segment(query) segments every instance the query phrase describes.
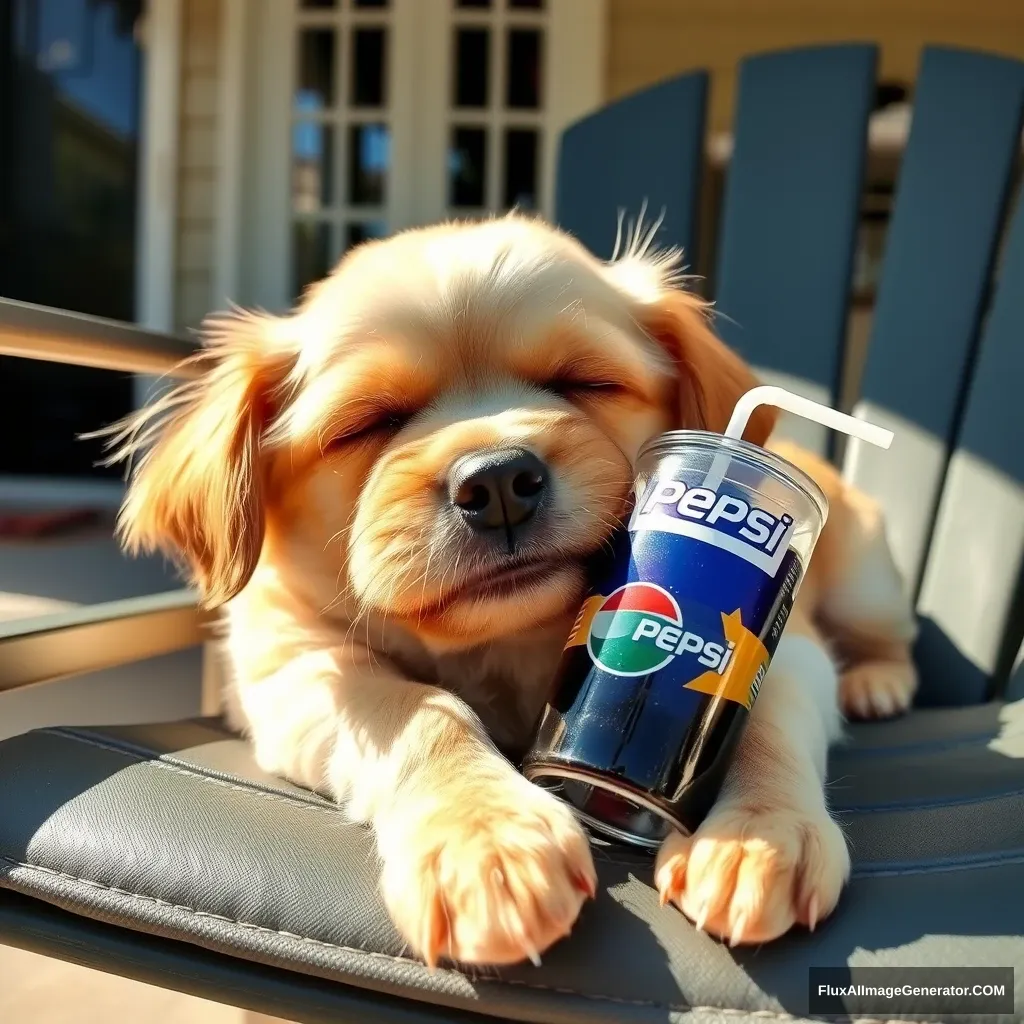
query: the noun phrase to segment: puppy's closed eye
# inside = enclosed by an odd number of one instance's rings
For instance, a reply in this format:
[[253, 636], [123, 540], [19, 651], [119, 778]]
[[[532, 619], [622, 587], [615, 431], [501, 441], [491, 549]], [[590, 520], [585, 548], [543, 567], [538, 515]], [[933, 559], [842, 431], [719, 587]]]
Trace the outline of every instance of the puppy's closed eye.
[[377, 409], [349, 425], [344, 426], [335, 432], [325, 447], [326, 452], [358, 443], [381, 439], [399, 432], [411, 419], [417, 410], [403, 409]]
[[568, 372], [556, 375], [543, 384], [543, 389], [565, 397], [595, 397], [603, 394], [608, 396], [622, 394], [628, 390], [627, 384], [610, 377], [596, 376]]

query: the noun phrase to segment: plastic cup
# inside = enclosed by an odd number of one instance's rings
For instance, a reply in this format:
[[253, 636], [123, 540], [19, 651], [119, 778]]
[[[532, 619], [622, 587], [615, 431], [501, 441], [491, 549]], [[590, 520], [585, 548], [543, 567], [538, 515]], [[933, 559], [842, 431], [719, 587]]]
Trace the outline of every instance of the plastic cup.
[[522, 766], [528, 779], [557, 793], [596, 831], [641, 846], [657, 846], [671, 827], [690, 835], [711, 808], [771, 660], [827, 514], [826, 496], [806, 474], [780, 457], [748, 443], [705, 432], [683, 431], [661, 435], [646, 446], [638, 460], [634, 511], [626, 531], [619, 535], [581, 610], [564, 649], [553, 696], [543, 714], [534, 743]]

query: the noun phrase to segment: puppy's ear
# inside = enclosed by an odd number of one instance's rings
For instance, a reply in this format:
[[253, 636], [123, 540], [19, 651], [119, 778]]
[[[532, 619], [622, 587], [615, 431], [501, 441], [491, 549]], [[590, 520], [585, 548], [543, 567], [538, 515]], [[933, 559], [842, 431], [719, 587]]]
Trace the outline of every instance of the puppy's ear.
[[[622, 259], [607, 266], [606, 270], [613, 283], [630, 298], [634, 318], [669, 357], [675, 369], [677, 381], [673, 419], [679, 429], [697, 429], [724, 432], [736, 402], [743, 394], [760, 383], [746, 362], [719, 339], [711, 328], [711, 306], [698, 296], [679, 287], [680, 275], [677, 269], [680, 253], [672, 251], [658, 254], [629, 253]], [[743, 436], [752, 443], [763, 445], [776, 425], [777, 413], [773, 407], [761, 406], [752, 415]]]
[[206, 607], [216, 607], [237, 594], [251, 578], [261, 551], [264, 531], [263, 478], [260, 454], [261, 439], [294, 361], [294, 349], [282, 339], [284, 320], [261, 314], [236, 313], [209, 318], [204, 325], [204, 348], [187, 362], [195, 378], [176, 388], [115, 428], [114, 443], [120, 445], [112, 462], [144, 451], [131, 477], [127, 497], [119, 516], [118, 531], [125, 548], [134, 553], [161, 551], [186, 566]]
[[[668, 354], [675, 365], [679, 387], [676, 420], [681, 429], [699, 429], [723, 433], [740, 396], [760, 383], [748, 365], [716, 336], [710, 325], [710, 307], [697, 296], [674, 288], [665, 291], [648, 311], [643, 324], [646, 331]], [[743, 438], [759, 446], [766, 442], [776, 423], [777, 411], [771, 406], [761, 406], [751, 415]]]

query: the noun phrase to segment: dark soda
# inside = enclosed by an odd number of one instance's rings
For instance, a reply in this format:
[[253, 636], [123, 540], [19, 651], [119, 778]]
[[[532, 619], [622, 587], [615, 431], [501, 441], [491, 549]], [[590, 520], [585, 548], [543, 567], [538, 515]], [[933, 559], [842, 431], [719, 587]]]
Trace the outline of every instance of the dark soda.
[[703, 474], [669, 464], [667, 473], [654, 473], [638, 501], [629, 529], [617, 533], [606, 556], [595, 566], [592, 591], [580, 611], [564, 649], [552, 697], [542, 716], [535, 741], [522, 766], [527, 777], [569, 801], [583, 820], [605, 835], [642, 846], [658, 846], [670, 827], [692, 834], [714, 803], [786, 622], [803, 573], [796, 518], [777, 506], [772, 511], [755, 505], [756, 493], [725, 480], [714, 491], [700, 486]]

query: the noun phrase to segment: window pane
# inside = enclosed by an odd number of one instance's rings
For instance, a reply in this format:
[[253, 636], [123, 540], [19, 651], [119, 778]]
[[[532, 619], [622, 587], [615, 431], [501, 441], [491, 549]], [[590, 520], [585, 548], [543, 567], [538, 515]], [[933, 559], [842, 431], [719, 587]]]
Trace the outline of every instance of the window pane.
[[333, 200], [334, 137], [332, 127], [309, 121], [296, 123], [293, 128], [292, 194], [294, 211], [302, 213], [316, 212], [321, 206], [329, 206]]
[[387, 176], [389, 161], [390, 136], [388, 127], [384, 124], [350, 125], [349, 134], [349, 202], [354, 205], [375, 205], [385, 202]]
[[304, 221], [293, 224], [293, 296], [297, 298], [306, 286], [325, 277], [331, 266], [331, 225], [325, 222]]
[[452, 135], [452, 140], [449, 156], [449, 205], [455, 207], [481, 207], [485, 205], [486, 161], [486, 130], [482, 128], [454, 128]]
[[508, 70], [507, 107], [517, 109], [537, 109], [541, 104], [540, 64], [541, 48], [540, 32], [532, 29], [513, 29], [508, 32], [508, 45], [507, 64]]
[[508, 6], [513, 9], [525, 9], [538, 10], [543, 9], [544, 5], [543, 0], [508, 0]]
[[368, 221], [348, 224], [346, 230], [346, 248], [350, 248], [367, 240], [382, 238], [387, 235], [387, 227], [383, 221]]
[[300, 8], [307, 9], [319, 9], [334, 8], [337, 4], [337, 0], [301, 0]]
[[386, 37], [384, 28], [359, 28], [352, 33], [352, 95], [351, 104], [356, 107], [373, 107], [385, 105], [386, 51]]
[[295, 104], [304, 111], [317, 110], [332, 106], [334, 101], [335, 63], [335, 34], [333, 29], [304, 29], [300, 35], [298, 78], [299, 84]]
[[456, 0], [456, 6], [460, 8], [465, 8], [486, 9], [491, 7], [491, 0]]
[[354, 6], [357, 8], [384, 8], [388, 6], [389, 0], [354, 0]]
[[453, 101], [454, 107], [469, 108], [486, 107], [488, 102], [488, 70], [489, 30], [476, 28], [456, 30], [455, 87]]
[[535, 209], [538, 205], [537, 194], [538, 132], [531, 129], [508, 129], [505, 138], [504, 186], [503, 199], [506, 208], [517, 206], [522, 209]]

